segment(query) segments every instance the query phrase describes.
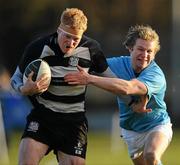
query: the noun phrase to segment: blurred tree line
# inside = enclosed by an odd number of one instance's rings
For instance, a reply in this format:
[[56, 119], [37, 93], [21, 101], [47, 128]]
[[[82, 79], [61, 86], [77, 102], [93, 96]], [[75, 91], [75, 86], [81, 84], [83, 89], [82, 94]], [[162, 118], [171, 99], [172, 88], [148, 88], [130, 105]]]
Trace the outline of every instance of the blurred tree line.
[[[171, 86], [171, 67], [170, 63], [171, 59], [170, 52], [171, 54], [171, 47], [172, 15], [172, 0], [75, 0], [14, 0], [16, 1], [8, 0], [0, 0], [0, 4], [1, 8], [0, 13], [0, 58], [11, 73], [13, 73], [26, 45], [31, 41], [37, 37], [44, 34], [54, 32], [59, 25], [60, 15], [65, 8], [72, 7], [77, 7], [83, 10], [88, 18], [88, 29], [86, 33], [90, 37], [94, 38], [100, 42], [105, 53], [106, 57], [123, 55], [128, 53], [122, 45], [122, 43], [129, 27], [136, 24], [149, 24], [157, 31], [160, 36], [161, 45], [161, 49], [156, 58], [157, 61], [164, 71], [168, 81], [169, 86]], [[171, 97], [170, 88], [167, 89], [167, 97]], [[172, 102], [167, 98], [168, 106]]]
[[168, 71], [168, 68], [166, 68], [164, 60], [170, 61], [169, 50], [169, 41], [171, 37], [171, 0], [97, 0], [75, 0], [77, 1], [69, 0], [19, 0], [14, 1], [10, 0], [0, 0], [0, 4], [1, 8], [0, 13], [0, 48], [1, 60], [3, 60], [6, 66], [13, 72], [26, 45], [35, 38], [43, 34], [55, 31], [59, 23], [59, 18], [61, 13], [65, 8], [72, 7], [77, 7], [83, 10], [88, 17], [88, 29], [86, 34], [98, 40], [102, 45], [102, 47], [107, 57], [114, 55], [114, 56], [127, 53], [122, 44], [125, 35], [129, 27], [136, 24], [148, 24], [155, 28], [160, 35], [162, 50], [157, 57], [164, 68]]

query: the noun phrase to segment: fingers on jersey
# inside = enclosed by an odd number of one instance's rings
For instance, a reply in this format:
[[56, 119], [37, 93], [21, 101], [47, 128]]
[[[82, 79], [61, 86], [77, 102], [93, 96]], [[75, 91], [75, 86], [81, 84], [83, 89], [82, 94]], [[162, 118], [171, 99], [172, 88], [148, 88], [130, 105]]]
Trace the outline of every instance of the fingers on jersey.
[[87, 80], [88, 74], [86, 70], [79, 66], [77, 66], [77, 67], [79, 71], [80, 72], [70, 73], [66, 75], [65, 76], [64, 78], [65, 82], [68, 82], [68, 84], [73, 84], [71, 85], [76, 84], [83, 85], [87, 85]]
[[84, 77], [82, 73], [78, 72], [74, 73], [72, 73], [65, 75], [64, 79], [66, 83], [67, 82], [69, 83], [67, 84], [71, 84], [86, 85], [87, 83], [87, 78], [85, 76]]

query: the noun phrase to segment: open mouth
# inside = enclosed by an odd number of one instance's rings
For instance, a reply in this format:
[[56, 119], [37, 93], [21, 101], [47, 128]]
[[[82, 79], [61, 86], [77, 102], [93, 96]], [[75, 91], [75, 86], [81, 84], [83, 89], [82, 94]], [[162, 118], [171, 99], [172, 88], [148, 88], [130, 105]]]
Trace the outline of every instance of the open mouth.
[[67, 45], [68, 46], [65, 46], [66, 49], [70, 49], [71, 47]]
[[138, 61], [142, 63], [145, 63], [149, 60], [145, 59], [138, 59]]

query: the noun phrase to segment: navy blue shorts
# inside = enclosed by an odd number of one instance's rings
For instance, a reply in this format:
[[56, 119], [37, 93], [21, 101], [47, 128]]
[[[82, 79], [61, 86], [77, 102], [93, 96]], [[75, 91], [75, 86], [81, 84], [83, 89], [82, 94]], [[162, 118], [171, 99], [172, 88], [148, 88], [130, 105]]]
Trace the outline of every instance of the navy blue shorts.
[[27, 117], [27, 122], [22, 138], [29, 137], [34, 139], [49, 146], [49, 151], [54, 150], [54, 153], [57, 153], [57, 151], [61, 151], [67, 154], [77, 156], [84, 158], [86, 157], [87, 143], [88, 122], [84, 112], [72, 113], [62, 113], [54, 112], [50, 110], [46, 109], [33, 109], [29, 115]]

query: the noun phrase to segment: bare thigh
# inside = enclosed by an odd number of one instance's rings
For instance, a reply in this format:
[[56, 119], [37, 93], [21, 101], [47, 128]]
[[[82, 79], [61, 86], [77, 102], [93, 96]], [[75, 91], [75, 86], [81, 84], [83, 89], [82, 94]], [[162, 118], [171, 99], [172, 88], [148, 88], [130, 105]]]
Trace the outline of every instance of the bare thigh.
[[162, 128], [161, 127], [159, 131], [157, 128], [157, 131], [153, 131], [149, 133], [144, 145], [143, 154], [139, 157], [138, 158], [133, 160], [134, 164], [136, 165], [157, 164], [158, 161], [159, 162], [163, 154], [167, 148], [171, 139], [171, 130], [167, 129], [164, 129], [164, 132], [162, 132]]
[[30, 164], [34, 165], [38, 165], [40, 161], [46, 153], [48, 149], [48, 146], [45, 144], [39, 142], [31, 138], [23, 138], [21, 141], [19, 149], [19, 163], [17, 164], [22, 165]]
[[[142, 155], [136, 159], [133, 160], [134, 165], [142, 165], [158, 163], [158, 161], [160, 161], [162, 155], [165, 151], [169, 144], [167, 136], [162, 133], [163, 132], [157, 131], [156, 132], [152, 132], [147, 139], [145, 145], [144, 150]], [[149, 154], [151, 159], [148, 160]], [[151, 157], [152, 156], [154, 157]]]
[[85, 165], [85, 159], [77, 156], [74, 156], [66, 154], [60, 151], [58, 151], [58, 155], [59, 165]]
[[167, 136], [163, 133], [159, 131], [155, 132], [152, 132], [147, 139], [147, 141], [145, 145], [144, 152], [145, 156], [148, 153], [154, 153], [157, 159], [160, 160], [162, 155], [165, 151], [168, 146], [169, 143], [168, 140]]

